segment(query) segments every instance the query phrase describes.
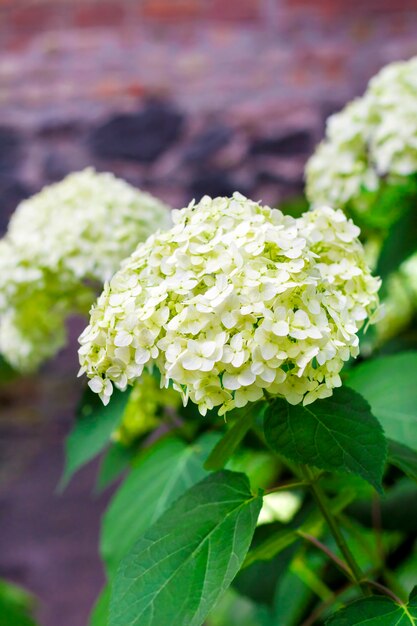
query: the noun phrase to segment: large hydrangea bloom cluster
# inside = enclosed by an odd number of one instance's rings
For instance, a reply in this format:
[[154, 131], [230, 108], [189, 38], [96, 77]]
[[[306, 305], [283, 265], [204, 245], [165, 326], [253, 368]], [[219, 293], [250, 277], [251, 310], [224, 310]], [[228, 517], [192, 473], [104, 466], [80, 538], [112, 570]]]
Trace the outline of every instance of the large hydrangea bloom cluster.
[[104, 281], [108, 280], [118, 268], [122, 259], [131, 253], [139, 241], [144, 241], [153, 231], [170, 226], [170, 214], [166, 206], [158, 200], [108, 173], [96, 173], [92, 168], [68, 176], [62, 182], [46, 187], [38, 194], [20, 204], [11, 219], [7, 233], [0, 243], [0, 351], [10, 363], [20, 370], [35, 370], [42, 361], [54, 354], [65, 342], [65, 319], [71, 313], [87, 313]]
[[368, 211], [369, 205], [361, 192], [366, 191], [378, 191], [383, 179], [387, 178], [393, 182], [401, 178], [417, 172], [417, 56], [408, 61], [392, 63], [380, 71], [370, 82], [364, 96], [347, 105], [341, 112], [330, 117], [327, 124], [326, 137], [309, 161], [306, 168], [307, 194], [310, 201], [316, 204], [327, 203], [340, 207], [348, 206], [356, 211]]
[[372, 277], [364, 259], [363, 249], [357, 238], [359, 230], [343, 213], [327, 207], [307, 212], [298, 220], [236, 194], [231, 198], [203, 198], [199, 204], [174, 212], [174, 226], [167, 232], [154, 235], [140, 245], [108, 284], [91, 312], [90, 324], [80, 337], [80, 371], [88, 373], [91, 388], [100, 395], [105, 404], [109, 401], [114, 384], [121, 390], [140, 377], [145, 366], [156, 364], [165, 383], [171, 380], [185, 402], [190, 398], [203, 414], [217, 406], [220, 414], [261, 398], [265, 393], [282, 396], [292, 403], [309, 402], [331, 395], [333, 388], [341, 384], [339, 373], [345, 361], [358, 353], [358, 330], [377, 305], [378, 280]]

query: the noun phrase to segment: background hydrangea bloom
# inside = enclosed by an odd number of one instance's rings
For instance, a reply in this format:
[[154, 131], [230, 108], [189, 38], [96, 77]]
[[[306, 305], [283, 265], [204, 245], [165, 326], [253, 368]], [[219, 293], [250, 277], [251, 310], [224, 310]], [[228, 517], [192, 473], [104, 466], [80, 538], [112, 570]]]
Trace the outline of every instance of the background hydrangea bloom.
[[396, 184], [404, 177], [417, 172], [417, 117], [415, 113], [417, 105], [417, 56], [408, 61], [392, 63], [380, 71], [370, 82], [364, 96], [347, 105], [341, 112], [330, 117], [327, 124], [326, 137], [309, 161], [306, 168], [307, 194], [310, 201], [316, 204], [329, 203], [341, 208], [347, 208], [359, 214], [375, 207], [373, 194], [387, 181]]
[[107, 404], [114, 384], [121, 390], [140, 377], [146, 365], [157, 364], [165, 384], [171, 379], [185, 402], [190, 398], [203, 414], [217, 406], [220, 414], [262, 397], [264, 392], [285, 397], [290, 403], [309, 402], [331, 395], [333, 388], [341, 384], [339, 373], [345, 361], [358, 353], [358, 330], [376, 306], [379, 281], [370, 275], [358, 237], [359, 229], [340, 212], [327, 207], [305, 213], [299, 220], [235, 194], [232, 198], [203, 198], [199, 204], [174, 212], [174, 227], [166, 232], [156, 234], [140, 245], [108, 284], [92, 310], [90, 324], [80, 337], [80, 369], [90, 377], [90, 386]]
[[68, 176], [62, 182], [46, 187], [39, 193], [19, 205], [11, 219], [7, 233], [0, 243], [0, 350], [11, 364], [21, 370], [32, 370], [58, 350], [65, 342], [65, 318], [72, 313], [87, 313], [100, 287], [118, 268], [121, 260], [131, 253], [137, 243], [159, 228], [170, 226], [170, 214], [166, 205], [150, 195], [140, 191], [109, 173], [96, 173], [92, 168]]

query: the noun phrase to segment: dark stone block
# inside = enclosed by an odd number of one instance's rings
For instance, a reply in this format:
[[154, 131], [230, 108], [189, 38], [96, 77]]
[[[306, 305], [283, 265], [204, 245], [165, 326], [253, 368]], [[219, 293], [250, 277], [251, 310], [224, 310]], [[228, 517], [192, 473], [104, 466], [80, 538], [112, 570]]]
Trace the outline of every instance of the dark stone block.
[[70, 120], [55, 119], [46, 120], [37, 130], [37, 135], [42, 138], [47, 139], [51, 139], [70, 138], [71, 140], [83, 133], [85, 129], [80, 121]]
[[242, 185], [236, 182], [230, 174], [221, 170], [207, 170], [209, 171], [200, 172], [193, 177], [189, 185], [189, 189], [193, 197], [198, 201], [205, 195], [208, 195], [212, 197], [223, 196], [231, 196], [235, 191], [239, 191], [245, 195], [250, 195], [250, 190], [247, 185], [242, 188]]
[[32, 192], [29, 188], [13, 176], [0, 173], [0, 235], [5, 234], [10, 216], [13, 212], [18, 204], [24, 199], [30, 196]]
[[215, 124], [194, 137], [184, 151], [184, 161], [191, 164], [205, 162], [209, 159], [229, 143], [233, 135], [232, 129], [222, 124]]
[[149, 102], [141, 112], [129, 114], [120, 114], [112, 117], [106, 122], [93, 130], [90, 137], [90, 144], [93, 152], [98, 158], [123, 159], [144, 163], [152, 163], [173, 144], [177, 141], [181, 134], [184, 119], [182, 114], [167, 103], [161, 102]]
[[5, 126], [0, 126], [0, 172], [6, 172], [10, 171], [18, 164], [21, 153], [22, 141], [20, 135], [12, 128]]
[[310, 132], [306, 130], [298, 130], [286, 133], [279, 136], [271, 137], [259, 137], [252, 142], [250, 149], [251, 155], [271, 155], [283, 157], [300, 156], [310, 152], [312, 143], [312, 138]]
[[257, 173], [256, 178], [256, 183], [260, 185], [267, 184], [273, 184], [281, 187], [285, 189], [292, 189], [302, 192], [304, 185], [304, 181], [302, 176], [298, 177], [291, 177], [269, 171], [269, 170], [262, 169]]
[[45, 180], [49, 183], [57, 182], [60, 181], [69, 174], [72, 170], [71, 166], [63, 156], [54, 151], [46, 155], [43, 165], [43, 173]]

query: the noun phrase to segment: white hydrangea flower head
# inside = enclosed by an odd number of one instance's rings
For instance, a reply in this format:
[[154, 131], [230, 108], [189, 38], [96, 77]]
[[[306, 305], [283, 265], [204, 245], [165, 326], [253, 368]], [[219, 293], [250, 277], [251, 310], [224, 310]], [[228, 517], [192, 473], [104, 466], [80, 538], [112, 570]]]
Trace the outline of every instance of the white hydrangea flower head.
[[204, 198], [199, 202], [174, 213], [174, 226], [168, 231], [156, 234], [140, 245], [111, 280], [92, 309], [90, 323], [80, 337], [80, 373], [86, 372], [90, 386], [107, 404], [114, 386], [123, 390], [141, 376], [145, 367], [157, 366], [166, 385], [170, 379], [185, 402], [190, 398], [203, 414], [217, 406], [220, 414], [264, 397], [264, 393], [285, 397], [289, 402], [306, 404], [331, 395], [333, 387], [341, 385], [339, 373], [345, 361], [358, 354], [358, 331], [377, 306], [379, 280], [372, 277], [364, 259], [363, 247], [358, 240], [359, 229], [340, 212], [327, 207], [311, 211], [296, 219], [235, 193], [232, 198]]
[[417, 172], [417, 117], [415, 113], [417, 106], [417, 56], [408, 61], [392, 63], [381, 70], [376, 76], [372, 78], [364, 95], [346, 106], [342, 111], [330, 117], [327, 123], [326, 136], [306, 165], [307, 197], [315, 206], [325, 203], [359, 212], [370, 210], [367, 200], [360, 197], [363, 191], [377, 191], [384, 179], [395, 182], [402, 177], [408, 176]]
[[60, 182], [44, 188], [40, 193], [20, 203], [10, 221], [7, 233], [0, 243], [0, 351], [11, 364], [21, 370], [34, 370], [47, 358], [53, 355], [65, 342], [65, 318], [72, 313], [87, 313], [99, 290], [118, 268], [122, 259], [131, 253], [139, 241], [143, 241], [158, 228], [167, 228], [171, 224], [169, 208], [151, 195], [138, 190], [109, 173], [98, 173], [89, 168], [81, 172], [73, 173]]

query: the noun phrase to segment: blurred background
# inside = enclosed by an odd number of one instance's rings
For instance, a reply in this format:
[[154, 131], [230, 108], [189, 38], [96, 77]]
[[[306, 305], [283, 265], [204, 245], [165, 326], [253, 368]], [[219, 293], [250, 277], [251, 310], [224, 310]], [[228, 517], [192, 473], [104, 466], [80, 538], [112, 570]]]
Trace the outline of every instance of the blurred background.
[[[385, 63], [417, 55], [417, 3], [413, 0], [358, 0], [348, 3], [343, 0], [265, 0], [0, 0], [0, 228], [3, 233], [18, 202], [42, 187], [88, 165], [110, 171], [151, 192], [178, 208], [201, 195], [229, 195], [235, 190], [274, 205], [300, 197], [303, 189], [303, 166], [322, 134], [326, 117], [363, 91], [369, 78]], [[85, 626], [91, 606], [104, 578], [97, 554], [99, 519], [107, 498], [92, 496], [96, 466], [82, 471], [63, 495], [55, 493], [63, 464], [63, 440], [71, 425], [81, 386], [77, 379], [76, 338], [80, 328], [73, 327], [71, 345], [38, 375], [0, 384], [0, 575], [28, 588], [40, 597], [39, 616], [42, 626]]]

